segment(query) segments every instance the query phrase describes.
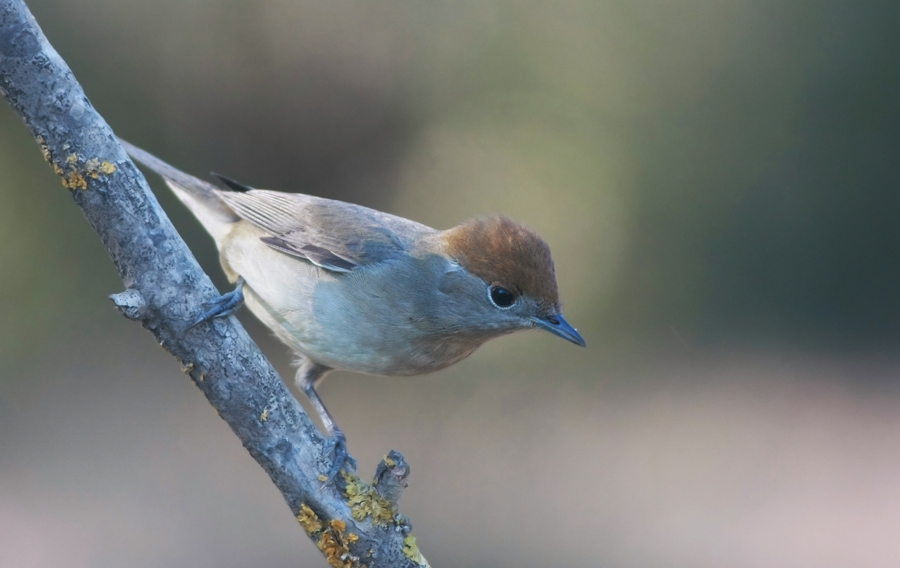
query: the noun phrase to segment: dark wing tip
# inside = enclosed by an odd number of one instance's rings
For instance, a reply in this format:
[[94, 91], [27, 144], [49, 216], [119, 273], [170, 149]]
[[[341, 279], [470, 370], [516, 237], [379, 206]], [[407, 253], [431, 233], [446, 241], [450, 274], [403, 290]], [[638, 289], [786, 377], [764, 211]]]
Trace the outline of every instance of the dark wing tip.
[[350, 272], [358, 265], [343, 258], [328, 250], [314, 245], [307, 244], [300, 248], [308, 260], [326, 269], [338, 272]]
[[250, 191], [253, 189], [251, 187], [244, 185], [232, 179], [220, 174], [213, 172], [209, 172], [224, 184], [229, 189], [236, 192], [245, 193]]
[[326, 249], [312, 245], [304, 245], [298, 249], [279, 237], [266, 236], [259, 239], [272, 248], [291, 256], [307, 260], [320, 267], [335, 272], [351, 272], [357, 265], [352, 262], [340, 257]]

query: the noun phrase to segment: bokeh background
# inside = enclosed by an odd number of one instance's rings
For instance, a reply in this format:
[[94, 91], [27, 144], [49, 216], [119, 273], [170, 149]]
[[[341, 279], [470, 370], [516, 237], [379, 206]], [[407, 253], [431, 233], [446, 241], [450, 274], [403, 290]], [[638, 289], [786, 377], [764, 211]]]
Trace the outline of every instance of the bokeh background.
[[[304, 192], [361, 203], [445, 229], [473, 215], [502, 212], [540, 231], [553, 249], [566, 315], [589, 342], [584, 351], [546, 334], [528, 333], [496, 340], [454, 368], [421, 378], [376, 379], [347, 373], [331, 376], [320, 391], [343, 428], [365, 475], [390, 448], [404, 452], [413, 470], [401, 507], [434, 567], [592, 566], [605, 567], [884, 567], [900, 565], [900, 156], [900, 4], [888, 1], [653, 0], [453, 1], [31, 0], [31, 10], [115, 132], [195, 175], [217, 170], [253, 186]], [[123, 288], [107, 255], [11, 109], [0, 106], [0, 567], [324, 566], [266, 476], [166, 353], [141, 328], [118, 315], [106, 298]], [[149, 178], [161, 202], [210, 275], [225, 289], [212, 242], [157, 178]], [[246, 312], [239, 316], [285, 377], [292, 377], [289, 354]]]

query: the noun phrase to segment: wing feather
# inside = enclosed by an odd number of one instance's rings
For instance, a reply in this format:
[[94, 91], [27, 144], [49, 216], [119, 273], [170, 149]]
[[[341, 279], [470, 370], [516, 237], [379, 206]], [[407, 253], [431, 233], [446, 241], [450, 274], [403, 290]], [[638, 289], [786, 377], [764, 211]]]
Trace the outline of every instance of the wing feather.
[[405, 219], [353, 204], [300, 194], [252, 189], [246, 192], [219, 191], [219, 196], [237, 215], [270, 235], [260, 239], [272, 248], [294, 257], [304, 259], [325, 269], [337, 272], [349, 272], [359, 267], [383, 262], [407, 252], [419, 237], [434, 232], [431, 228]]

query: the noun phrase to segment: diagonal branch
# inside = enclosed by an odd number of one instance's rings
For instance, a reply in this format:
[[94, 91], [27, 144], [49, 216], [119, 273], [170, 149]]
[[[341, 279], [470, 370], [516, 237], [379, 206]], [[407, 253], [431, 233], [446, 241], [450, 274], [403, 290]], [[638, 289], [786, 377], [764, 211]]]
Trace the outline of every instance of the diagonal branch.
[[416, 547], [405, 519], [393, 510], [409, 469], [398, 453], [383, 460], [374, 488], [353, 475], [342, 475], [336, 486], [323, 487], [319, 478], [330, 466], [322, 460], [323, 438], [236, 319], [229, 318], [187, 329], [202, 311], [202, 303], [218, 295], [213, 286], [167, 218], [138, 170], [122, 150], [108, 125], [91, 105], [69, 68], [47, 40], [22, 0], [0, 0], [0, 90], [37, 140], [46, 160], [59, 176], [106, 247], [127, 289], [110, 297], [125, 316], [141, 322], [178, 361], [259, 464], [266, 470], [304, 529], [324, 553], [330, 566], [407, 567], [428, 565]]

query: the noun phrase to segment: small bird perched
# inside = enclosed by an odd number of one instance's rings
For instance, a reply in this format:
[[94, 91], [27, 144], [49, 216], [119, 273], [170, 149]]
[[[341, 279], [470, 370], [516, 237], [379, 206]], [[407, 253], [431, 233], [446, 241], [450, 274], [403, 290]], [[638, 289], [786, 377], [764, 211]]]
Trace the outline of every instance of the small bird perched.
[[548, 246], [536, 233], [502, 216], [474, 219], [442, 232], [409, 220], [352, 204], [302, 194], [253, 189], [216, 174], [228, 189], [222, 189], [180, 171], [123, 140], [119, 141], [132, 157], [159, 174], [215, 240], [224, 272], [237, 289], [216, 299], [193, 325], [232, 313], [243, 303], [297, 355], [296, 383], [312, 402], [330, 436], [328, 450], [334, 453], [329, 482], [349, 458], [344, 437], [314, 389], [332, 368], [377, 375], [418, 375], [442, 369], [466, 357], [492, 337], [539, 327], [583, 347], [584, 339], [562, 318], [553, 264]]

